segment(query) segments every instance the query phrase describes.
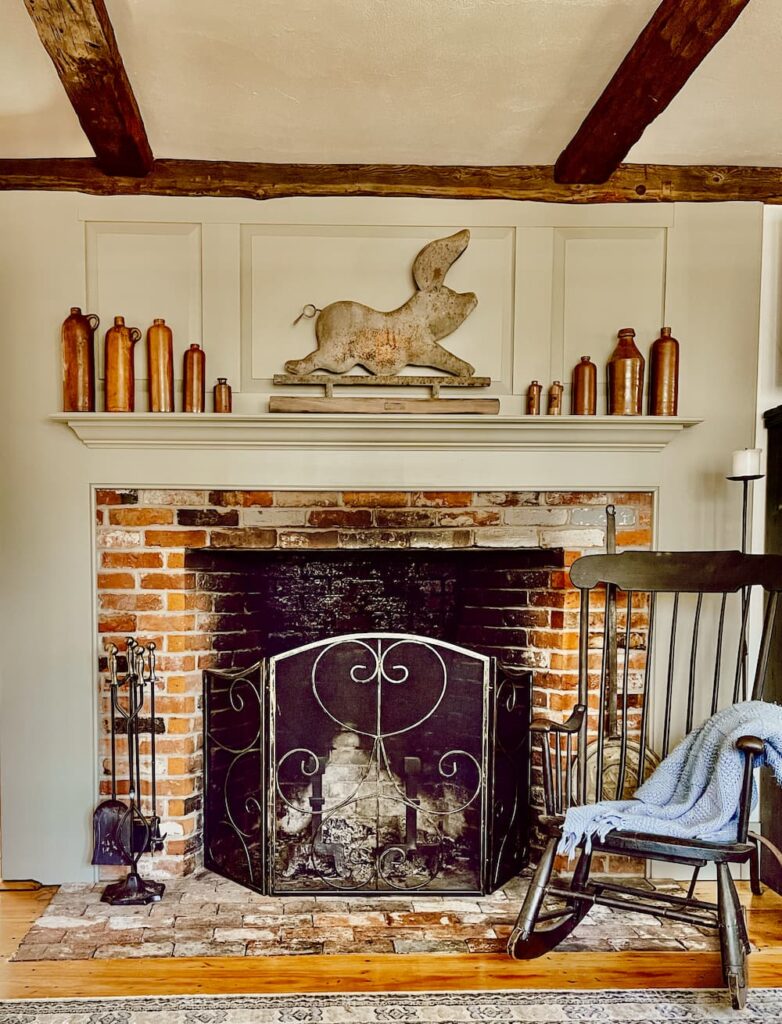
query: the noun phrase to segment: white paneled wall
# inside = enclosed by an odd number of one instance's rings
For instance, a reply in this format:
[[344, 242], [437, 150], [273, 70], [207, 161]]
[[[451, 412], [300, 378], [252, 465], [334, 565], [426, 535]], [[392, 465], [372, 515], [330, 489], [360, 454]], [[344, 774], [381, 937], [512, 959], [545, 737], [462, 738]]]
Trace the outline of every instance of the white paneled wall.
[[[261, 411], [275, 375], [289, 358], [299, 358], [316, 347], [314, 320], [294, 321], [306, 303], [319, 307], [348, 298], [379, 309], [397, 309], [415, 292], [410, 267], [422, 245], [465, 226], [471, 229], [470, 245], [446, 276], [446, 284], [457, 291], [475, 291], [478, 307], [444, 344], [492, 380], [491, 394], [503, 398], [503, 412], [519, 413], [530, 379], [564, 381], [568, 409], [571, 368], [587, 353], [599, 365], [599, 412], [604, 408], [604, 368], [621, 326], [635, 326], [640, 348], [645, 352], [666, 319], [667, 263], [675, 214], [673, 206], [624, 208], [621, 219], [602, 206], [581, 209], [503, 202], [458, 204], [400, 200], [355, 200], [351, 209], [340, 200], [289, 202], [281, 219], [274, 204], [227, 204], [225, 223], [175, 218], [193, 218], [196, 208], [191, 202], [145, 200], [115, 203], [125, 218], [107, 221], [102, 201], [80, 200], [76, 215], [85, 222], [86, 305], [102, 317], [101, 336], [117, 313], [144, 331], [155, 316], [163, 316], [174, 330], [177, 377], [181, 377], [181, 356], [191, 342], [204, 343], [208, 378], [230, 377], [239, 411]], [[137, 410], [146, 408], [146, 359], [143, 340], [136, 349]], [[165, 210], [165, 219], [150, 219], [155, 210]]]
[[[724, 480], [729, 452], [754, 441], [762, 208], [751, 204], [566, 207], [546, 204], [347, 198], [272, 201], [85, 197], [73, 194], [0, 194], [0, 459], [0, 560], [4, 575], [0, 618], [2, 865], [5, 877], [34, 877], [46, 882], [90, 879], [90, 818], [96, 795], [93, 492], [96, 485], [354, 489], [652, 488], [658, 491], [657, 541], [664, 548], [735, 545], [740, 521], [739, 494]], [[234, 386], [237, 412], [262, 412], [271, 376], [314, 344], [313, 324], [292, 322], [303, 305], [350, 298], [391, 309], [411, 295], [411, 260], [425, 241], [469, 226], [473, 240], [446, 280], [453, 288], [477, 291], [479, 308], [446, 343], [490, 377], [504, 413], [519, 414], [529, 380], [568, 379], [573, 364], [585, 353], [602, 365], [620, 327], [635, 326], [644, 353], [665, 321], [682, 343], [681, 413], [704, 420], [659, 453], [469, 451], [87, 450], [66, 427], [47, 420], [60, 406], [59, 326], [72, 304], [101, 314], [101, 337], [116, 313], [144, 330], [157, 315], [172, 323], [179, 354], [192, 341], [204, 342], [208, 380], [227, 375]], [[138, 409], [146, 409], [144, 342], [137, 345]]]

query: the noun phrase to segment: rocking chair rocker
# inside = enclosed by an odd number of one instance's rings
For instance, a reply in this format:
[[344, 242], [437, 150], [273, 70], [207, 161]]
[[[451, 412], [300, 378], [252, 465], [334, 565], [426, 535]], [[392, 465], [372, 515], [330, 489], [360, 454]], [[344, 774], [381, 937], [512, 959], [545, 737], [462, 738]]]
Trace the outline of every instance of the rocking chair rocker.
[[[752, 893], [760, 895], [758, 841], [748, 829], [755, 757], [763, 753], [763, 741], [753, 736], [740, 737], [736, 745], [746, 755], [736, 842], [720, 843], [614, 830], [587, 852], [583, 845], [569, 884], [551, 881], [566, 808], [607, 799], [627, 799], [679, 739], [722, 707], [746, 699], [762, 699], [782, 579], [782, 556], [723, 551], [690, 553], [632, 552], [581, 557], [571, 568], [571, 581], [581, 591], [578, 696], [573, 712], [565, 723], [534, 719], [531, 730], [541, 747], [545, 812], [540, 819], [541, 830], [549, 837], [509, 940], [508, 951], [514, 959], [533, 959], [555, 948], [573, 931], [594, 904], [644, 913], [719, 930], [723, 975], [735, 1009], [746, 1003], [748, 933], [729, 865], [749, 863]], [[686, 865], [694, 869], [686, 897], [609, 881], [590, 881], [593, 854], [632, 857]], [[753, 588], [764, 591], [765, 605], [762, 633], [753, 667], [749, 663], [747, 628]], [[698, 872], [710, 862], [717, 867], [717, 903], [694, 897]], [[592, 722], [588, 711], [591, 682], [599, 699]]]

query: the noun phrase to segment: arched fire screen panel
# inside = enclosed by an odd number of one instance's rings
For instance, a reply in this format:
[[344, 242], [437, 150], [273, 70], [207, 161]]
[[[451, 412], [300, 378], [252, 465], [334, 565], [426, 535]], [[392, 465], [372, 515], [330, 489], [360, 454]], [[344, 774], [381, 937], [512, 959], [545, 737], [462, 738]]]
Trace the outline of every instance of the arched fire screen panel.
[[374, 633], [330, 638], [278, 655], [242, 674], [205, 673], [205, 719], [207, 772], [205, 818], [206, 866], [268, 894], [391, 892], [418, 890], [457, 893], [491, 892], [519, 870], [526, 848], [529, 708], [528, 679], [499, 677], [492, 658], [439, 640], [403, 634]]

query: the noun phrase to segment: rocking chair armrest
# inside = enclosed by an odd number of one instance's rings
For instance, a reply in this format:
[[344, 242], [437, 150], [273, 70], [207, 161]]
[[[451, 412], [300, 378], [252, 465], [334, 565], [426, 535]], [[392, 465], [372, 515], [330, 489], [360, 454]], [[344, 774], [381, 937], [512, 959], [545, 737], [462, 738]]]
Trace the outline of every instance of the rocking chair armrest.
[[547, 734], [551, 732], [563, 734], [574, 733], [578, 732], [582, 725], [586, 711], [585, 705], [577, 704], [569, 718], [564, 722], [559, 722], [540, 717], [533, 719], [530, 725], [530, 731], [533, 732]]
[[757, 756], [763, 754], [764, 750], [764, 741], [756, 736], [746, 735], [739, 738], [736, 742], [737, 749], [753, 756]]
[[745, 755], [744, 775], [739, 806], [739, 815], [737, 833], [737, 841], [744, 844], [747, 839], [751, 807], [755, 758], [764, 753], [764, 741], [758, 737], [750, 735], [740, 736], [736, 743], [736, 748]]
[[[577, 704], [566, 722], [558, 722], [543, 718], [533, 719], [530, 728], [531, 733], [538, 736], [540, 741], [542, 757], [544, 803], [547, 815], [563, 812], [563, 787], [560, 737], [565, 735], [568, 756], [565, 768], [564, 792], [566, 802], [570, 802], [573, 766], [571, 755], [571, 736], [578, 735], [585, 722], [586, 709], [585, 705]], [[554, 769], [552, 769], [552, 755], [556, 769], [556, 787]]]

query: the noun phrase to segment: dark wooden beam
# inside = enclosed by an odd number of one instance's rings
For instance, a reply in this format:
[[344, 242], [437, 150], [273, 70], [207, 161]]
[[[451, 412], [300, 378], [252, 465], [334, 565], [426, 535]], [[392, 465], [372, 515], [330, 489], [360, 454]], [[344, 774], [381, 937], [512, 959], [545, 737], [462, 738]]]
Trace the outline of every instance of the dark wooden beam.
[[153, 158], [141, 116], [120, 55], [111, 23], [103, 0], [24, 0], [45, 49], [50, 56], [83, 129], [95, 153], [98, 165], [104, 173], [128, 176], [143, 176], [151, 169]]
[[703, 60], [732, 26], [750, 0], [663, 0], [616, 72], [555, 164], [554, 177], [558, 183], [601, 183], [607, 181], [651, 122], [666, 108]]
[[782, 205], [782, 168], [623, 164], [606, 185], [557, 184], [551, 166], [306, 165], [156, 159], [151, 172], [144, 178], [105, 175], [90, 159], [0, 159], [0, 191], [17, 190], [73, 191], [96, 195], [140, 195], [238, 197], [260, 200], [299, 196], [384, 196], [465, 199], [507, 199], [579, 204], [630, 202], [684, 202], [751, 201]]

